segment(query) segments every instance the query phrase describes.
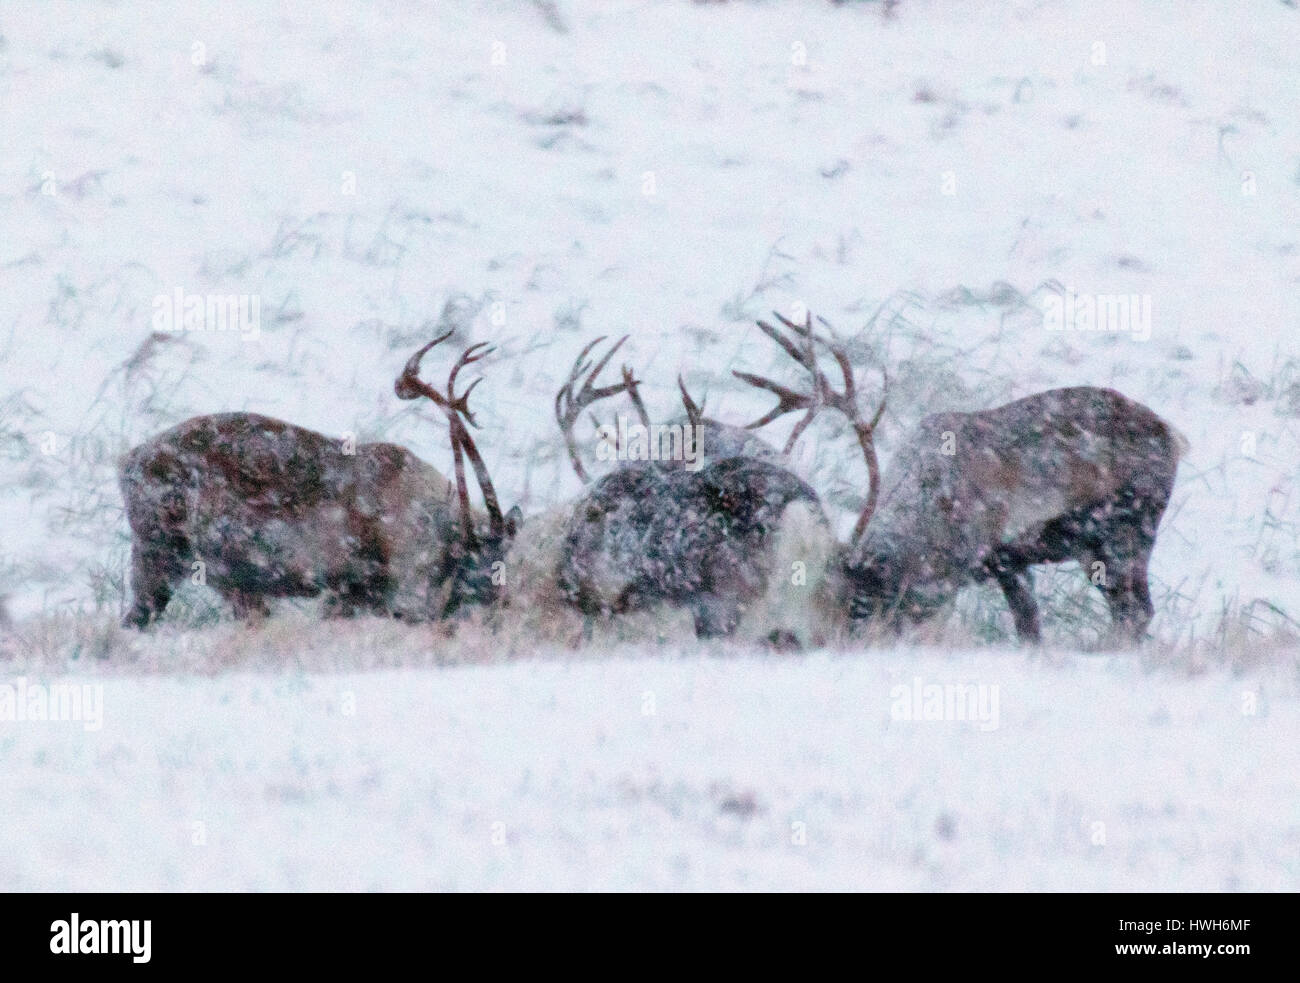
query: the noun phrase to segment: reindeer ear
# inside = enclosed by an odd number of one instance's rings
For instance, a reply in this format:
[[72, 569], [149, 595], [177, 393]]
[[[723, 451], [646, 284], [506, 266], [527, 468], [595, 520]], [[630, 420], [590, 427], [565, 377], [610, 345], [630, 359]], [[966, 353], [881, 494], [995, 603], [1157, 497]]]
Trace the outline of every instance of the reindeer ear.
[[512, 540], [522, 526], [524, 521], [523, 514], [519, 506], [515, 505], [510, 509], [505, 518], [505, 537]]

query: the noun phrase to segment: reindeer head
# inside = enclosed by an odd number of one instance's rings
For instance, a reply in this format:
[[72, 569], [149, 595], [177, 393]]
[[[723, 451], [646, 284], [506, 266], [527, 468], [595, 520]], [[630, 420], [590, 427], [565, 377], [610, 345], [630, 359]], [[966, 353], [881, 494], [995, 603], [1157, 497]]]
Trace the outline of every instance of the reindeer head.
[[[441, 615], [448, 618], [464, 605], [482, 605], [494, 602], [499, 594], [506, 551], [523, 520], [517, 506], [504, 516], [487, 469], [466, 425], [478, 426], [468, 405], [469, 396], [482, 379], [477, 379], [460, 395], [454, 390], [460, 369], [483, 359], [494, 350], [484, 343], [475, 344], [465, 350], [450, 371], [445, 396], [419, 378], [420, 362], [426, 353], [451, 335], [447, 332], [422, 347], [409, 360], [393, 387], [399, 399], [428, 398], [442, 410], [449, 422], [461, 523], [461, 532], [449, 554], [450, 569], [444, 571], [450, 581], [450, 589]], [[482, 494], [487, 514], [486, 524], [477, 521], [470, 504], [464, 465], [464, 457], [469, 458]]]
[[[811, 392], [799, 392], [763, 377], [737, 370], [734, 375], [753, 386], [775, 394], [779, 401], [768, 413], [748, 426], [758, 428], [796, 410], [806, 411], [790, 434], [783, 453], [788, 454], [822, 408], [829, 407], [842, 413], [852, 425], [868, 469], [868, 496], [843, 555], [852, 555], [861, 542], [879, 500], [880, 486], [879, 465], [874, 442], [875, 430], [886, 408], [889, 380], [885, 373], [881, 399], [870, 419], [860, 409], [852, 365], [843, 344], [815, 333], [810, 312], [801, 326], [773, 312], [792, 338], [765, 322], [757, 322], [760, 329], [812, 376]], [[893, 552], [883, 551], [843, 571], [852, 586], [851, 610], [855, 617], [867, 617], [903, 608], [921, 607], [928, 603], [926, 598], [906, 596], [910, 579], [906, 566], [911, 558]], [[839, 367], [845, 385], [837, 392], [821, 370], [817, 356], [818, 345], [830, 353]], [[819, 322], [830, 330], [824, 319]]]
[[664, 533], [671, 519], [663, 513], [679, 500], [673, 487], [686, 472], [653, 467], [622, 467], [601, 478], [576, 505], [567, 527], [558, 575], [560, 590], [567, 599], [586, 614], [619, 613], [640, 608], [675, 575]]
[[851, 619], [878, 622], [895, 631], [901, 629], [907, 621], [916, 624], [924, 622], [955, 596], [960, 585], [949, 578], [935, 576], [925, 569], [925, 558], [900, 550], [873, 549], [856, 553], [851, 563], [845, 563], [842, 571], [849, 587], [848, 608]]

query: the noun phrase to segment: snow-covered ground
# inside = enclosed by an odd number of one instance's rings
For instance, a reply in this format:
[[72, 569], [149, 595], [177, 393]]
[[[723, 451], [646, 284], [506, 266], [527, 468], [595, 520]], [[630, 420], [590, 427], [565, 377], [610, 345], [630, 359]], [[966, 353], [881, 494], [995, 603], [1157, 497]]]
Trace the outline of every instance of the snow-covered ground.
[[[30, 678], [105, 685], [103, 728], [0, 720], [0, 769], [9, 791], [0, 830], [0, 887], [797, 886], [1294, 889], [1300, 880], [1296, 650], [1300, 600], [1300, 88], [1292, 4], [1023, 3], [871, 2], [382, 2], [287, 8], [246, 0], [169, 4], [6, 2], [0, 12], [0, 518], [0, 686]], [[330, 659], [331, 637], [305, 630], [298, 654], [275, 626], [238, 632], [202, 609], [142, 641], [118, 634], [128, 539], [113, 467], [123, 449], [193, 413], [248, 408], [333, 434], [398, 441], [445, 469], [449, 444], [434, 412], [395, 399], [391, 382], [412, 350], [442, 327], [497, 346], [476, 396], [483, 449], [502, 497], [533, 515], [578, 493], [549, 412], [556, 386], [587, 339], [623, 333], [656, 417], [675, 413], [678, 372], [718, 419], [743, 423], [767, 408], [729, 369], [790, 375], [752, 319], [805, 306], [827, 317], [849, 344], [868, 390], [888, 366], [893, 388], [879, 438], [886, 467], [901, 435], [927, 411], [985, 407], [1058, 384], [1108, 384], [1152, 406], [1191, 439], [1153, 560], [1154, 644], [1132, 655], [1090, 654], [1106, 614], [1075, 567], [1039, 574], [1052, 656], [1002, 651], [1011, 624], [996, 593], [971, 591], [953, 617], [959, 649], [840, 650], [786, 660], [683, 644], [622, 650], [456, 657], [456, 641], [370, 625], [400, 656]], [[846, 533], [862, 501], [863, 469], [840, 422], [828, 418], [805, 436], [795, 462]], [[914, 680], [999, 685], [1000, 726], [890, 720], [890, 687]], [[245, 296], [259, 304], [257, 331], [155, 332], [157, 302], [176, 293]], [[1063, 291], [1150, 299], [1150, 322], [1115, 331], [1051, 330], [1051, 305]]]
[[[0, 881], [8, 889], [412, 889], [1295, 890], [1300, 880], [1300, 708], [1294, 679], [1152, 678], [1123, 656], [1059, 662], [1000, 653], [896, 653], [794, 659], [637, 650], [575, 662], [539, 659], [506, 665], [415, 670], [66, 680], [103, 685], [102, 727], [88, 732], [80, 722], [27, 724], [0, 739], [7, 802], [0, 830]], [[977, 694], [966, 720], [906, 719], [929, 686], [959, 686]]]

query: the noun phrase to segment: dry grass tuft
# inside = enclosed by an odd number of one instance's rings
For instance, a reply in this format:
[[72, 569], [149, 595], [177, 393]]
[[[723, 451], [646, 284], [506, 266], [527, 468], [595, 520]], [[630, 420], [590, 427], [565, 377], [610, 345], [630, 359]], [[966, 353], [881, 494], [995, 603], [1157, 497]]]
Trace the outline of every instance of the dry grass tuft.
[[[710, 643], [696, 640], [688, 613], [668, 609], [584, 625], [581, 616], [545, 622], [534, 614], [500, 611], [486, 618], [481, 611], [452, 623], [409, 624], [387, 618], [323, 619], [309, 611], [284, 606], [270, 618], [247, 624], [225, 619], [198, 628], [165, 622], [144, 633], [121, 628], [114, 619], [94, 614], [45, 615], [12, 623], [0, 640], [0, 676], [56, 676], [71, 673], [106, 676], [167, 675], [212, 677], [234, 672], [323, 674], [391, 669], [498, 665], [533, 659], [576, 661], [666, 653], [707, 658], [764, 652], [749, 640]], [[1225, 610], [1219, 629], [1210, 637], [1182, 641], [1154, 640], [1133, 650], [1113, 650], [1100, 641], [1087, 652], [1065, 639], [1051, 640], [1041, 649], [1018, 649], [1020, 656], [1062, 666], [1101, 655], [1129, 660], [1144, 671], [1190, 678], [1211, 671], [1256, 674], [1278, 672], [1295, 679], [1300, 671], [1300, 626], [1264, 601]], [[888, 650], [919, 648], [956, 654], [993, 646], [1016, 648], [1013, 634], [990, 638], [955, 613], [897, 635], [871, 626], [854, 634], [825, 639], [824, 650], [849, 658], [869, 658]], [[780, 654], [773, 657], [800, 658], [799, 654]]]

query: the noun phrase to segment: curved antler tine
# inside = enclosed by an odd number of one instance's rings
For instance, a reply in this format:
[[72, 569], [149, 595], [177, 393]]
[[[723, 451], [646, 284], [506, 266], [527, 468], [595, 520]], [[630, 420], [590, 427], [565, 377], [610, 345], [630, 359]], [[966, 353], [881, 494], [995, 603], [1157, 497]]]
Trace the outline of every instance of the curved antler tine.
[[773, 316], [777, 318], [785, 327], [803, 337], [807, 337], [812, 334], [811, 325], [811, 312], [807, 310], [805, 323], [801, 325], [790, 320], [785, 317], [777, 311], [773, 311]]
[[453, 401], [453, 406], [468, 423], [476, 428], [480, 427], [473, 413], [469, 408], [468, 403], [469, 397], [477, 386], [484, 380], [480, 377], [475, 379], [463, 393]]
[[605, 340], [606, 336], [599, 336], [590, 342], [580, 351], [573, 364], [567, 381], [557, 392], [555, 401], [557, 421], [563, 426], [565, 412], [564, 408], [574, 399], [574, 388], [578, 379], [588, 368], [587, 356], [598, 345]]
[[495, 348], [490, 346], [488, 342], [478, 342], [465, 349], [450, 371], [447, 387], [448, 393], [448, 398], [454, 400], [454, 386], [460, 371], [465, 367], [479, 361], [493, 352]]
[[703, 404], [696, 404], [686, 387], [683, 377], [679, 374], [677, 381], [689, 422], [694, 426], [699, 427], [703, 421]]
[[824, 403], [840, 410], [856, 423], [861, 420], [856, 401], [856, 385], [852, 365], [844, 349], [840, 344], [817, 336], [816, 341], [823, 345], [836, 361], [844, 381], [844, 389], [841, 394], [832, 389], [829, 382], [819, 368], [815, 373], [815, 381]]
[[452, 409], [461, 414], [474, 426], [479, 426], [468, 406], [468, 396], [481, 379], [475, 381], [466, 392], [458, 396], [455, 392], [456, 381], [461, 370], [465, 367], [481, 360], [496, 350], [486, 342], [480, 342], [470, 346], [464, 351], [451, 370], [448, 378], [447, 389], [447, 399]]
[[579, 409], [603, 399], [626, 391], [626, 386], [622, 383], [618, 383], [603, 387], [592, 388], [587, 394], [589, 398], [579, 405]]
[[573, 434], [571, 423], [566, 423], [566, 417], [559, 409], [559, 396], [557, 396], [557, 419], [559, 423], [571, 464], [580, 481], [585, 484], [590, 482], [590, 477], [582, 463]]
[[585, 369], [587, 356], [595, 347], [605, 340], [607, 336], [601, 336], [597, 337], [582, 349], [575, 361], [573, 369], [571, 373], [571, 378], [576, 379]]
[[880, 488], [880, 475], [878, 458], [874, 444], [874, 437], [870, 430], [858, 430], [858, 436], [860, 445], [867, 463], [869, 484], [867, 500], [852, 532], [852, 542], [856, 542], [862, 537], [877, 506]]
[[443, 397], [421, 380], [419, 376], [421, 362], [424, 356], [434, 347], [449, 338], [454, 331], [449, 330], [424, 345], [409, 358], [402, 372], [394, 384], [394, 390], [399, 399], [412, 400], [422, 395], [445, 407], [445, 402]]
[[571, 395], [571, 384], [567, 384], [558, 390], [554, 399], [554, 414], [559, 425], [563, 430], [565, 416], [564, 407], [568, 399]]
[[580, 397], [592, 395], [592, 385], [595, 379], [605, 367], [619, 349], [628, 339], [629, 335], [625, 335], [614, 343], [606, 353], [595, 365], [588, 374], [580, 393]]
[[[812, 369], [812, 361], [806, 351], [802, 350], [771, 325], [763, 321], [757, 321], [757, 326], [771, 339], [779, 345], [792, 359], [805, 368]], [[777, 318], [797, 332], [802, 330], [799, 326], [794, 325], [775, 312], [773, 312]]]
[[817, 370], [816, 358], [814, 350], [814, 340], [815, 336], [812, 327], [812, 311], [805, 311], [805, 323], [800, 325], [783, 316], [778, 311], [773, 311], [773, 315], [788, 329], [804, 340], [802, 347], [789, 343], [783, 343], [782, 347], [805, 368], [816, 374]]
[[574, 388], [580, 378], [587, 370], [590, 364], [587, 359], [591, 351], [604, 340], [607, 336], [598, 336], [586, 345], [580, 352], [574, 362], [567, 380], [557, 393], [556, 399], [557, 409], [557, 419], [560, 419], [560, 407], [571, 402], [574, 397]]
[[887, 368], [882, 367], [882, 393], [881, 400], [869, 423], [869, 427], [873, 430], [882, 418], [886, 408], [889, 388], [890, 383]]
[[586, 483], [590, 480], [579, 454], [573, 430], [584, 409], [598, 401], [620, 393], [628, 393], [643, 423], [649, 427], [649, 417], [639, 392], [640, 381], [635, 378], [630, 367], [623, 366], [621, 382], [604, 386], [596, 386], [596, 379], [631, 335], [624, 335], [593, 363], [587, 357], [607, 336], [601, 336], [588, 343], [579, 354], [566, 381], [557, 392], [554, 403], [555, 417], [564, 439], [571, 463], [580, 480]]
[[[878, 503], [881, 482], [879, 463], [874, 441], [874, 429], [883, 417], [887, 403], [889, 383], [887, 368], [882, 368], [883, 383], [881, 400], [871, 418], [866, 420], [858, 403], [857, 392], [852, 366], [843, 344], [837, 341], [824, 339], [819, 336], [817, 340], [827, 348], [839, 366], [844, 379], [844, 392], [835, 392], [823, 377], [818, 381], [824, 390], [826, 403], [841, 411], [851, 422], [863, 454], [868, 473], [868, 488], [867, 499], [854, 527], [851, 541], [856, 542], [863, 536]], [[829, 331], [833, 330], [824, 319], [820, 319]]]
[[[874, 441], [874, 432], [886, 409], [888, 396], [889, 378], [887, 368], [882, 366], [882, 393], [880, 402], [871, 418], [866, 420], [858, 403], [856, 386], [850, 360], [841, 342], [819, 338], [838, 363], [845, 380], [844, 393], [836, 393], [825, 383], [829, 403], [845, 414], [853, 425], [868, 470], [868, 492], [866, 501], [853, 530], [852, 539], [855, 543], [863, 536], [878, 503], [881, 482], [879, 463]], [[830, 332], [831, 326], [823, 320]]]
[[763, 377], [750, 373], [733, 369], [733, 375], [752, 386], [773, 393], [778, 397], [778, 403], [766, 414], [752, 423], [746, 425], [746, 429], [757, 429], [790, 412], [802, 409], [814, 410], [816, 401], [811, 395], [797, 392]]
[[811, 406], [803, 417], [798, 422], [792, 430], [784, 448], [783, 453], [788, 456], [790, 454], [800, 437], [816, 416], [817, 406]]
[[788, 410], [804, 408], [814, 400], [809, 394], [799, 393], [769, 379], [750, 373], [738, 370], [733, 370], [732, 374], [751, 385], [774, 393], [788, 404]]

